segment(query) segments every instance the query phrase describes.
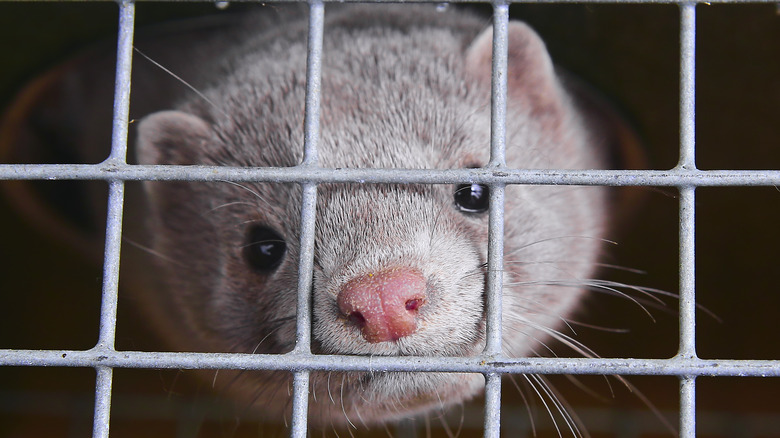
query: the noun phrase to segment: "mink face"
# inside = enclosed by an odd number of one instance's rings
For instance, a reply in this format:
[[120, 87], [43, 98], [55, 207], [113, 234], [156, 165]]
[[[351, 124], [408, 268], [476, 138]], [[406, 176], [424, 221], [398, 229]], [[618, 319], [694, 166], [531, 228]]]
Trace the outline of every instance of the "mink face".
[[[477, 185], [383, 185], [353, 183], [318, 186], [313, 285], [313, 347], [316, 353], [358, 355], [469, 356], [479, 354], [484, 346], [484, 296], [486, 268], [488, 187]], [[489, 159], [491, 33], [480, 19], [454, 12], [443, 13], [424, 8], [345, 8], [327, 18], [324, 42], [320, 166], [327, 168], [362, 167], [441, 169], [485, 166]], [[276, 353], [291, 351], [294, 341], [301, 189], [296, 184], [146, 182], [147, 227], [161, 279], [157, 288], [141, 295], [174, 346], [183, 350]], [[196, 97], [146, 117], [138, 127], [137, 159], [144, 164], [193, 164], [284, 167], [297, 165], [302, 158], [306, 46], [302, 23], [294, 22], [243, 39], [199, 86], [207, 100]], [[504, 349], [510, 356], [532, 356], [574, 309], [584, 293], [579, 285], [593, 273], [606, 214], [602, 188], [509, 186], [506, 194], [504, 298]], [[541, 41], [526, 25], [512, 22], [509, 29], [507, 161], [512, 168], [590, 168], [602, 166], [603, 147], [585, 126], [558, 80]], [[484, 381], [480, 375], [442, 373], [315, 373], [312, 378], [312, 420], [328, 425], [350, 421], [381, 422], [461, 402], [479, 392]], [[281, 397], [260, 407], [279, 417], [286, 407], [287, 376], [244, 377], [228, 389], [250, 401], [265, 393]]]

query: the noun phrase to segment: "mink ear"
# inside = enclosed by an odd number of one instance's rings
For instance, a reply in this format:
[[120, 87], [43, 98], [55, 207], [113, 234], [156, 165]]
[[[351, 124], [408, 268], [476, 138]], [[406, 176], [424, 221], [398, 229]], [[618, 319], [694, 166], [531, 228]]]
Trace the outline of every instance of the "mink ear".
[[[529, 106], [534, 113], [541, 114], [559, 111], [562, 104], [561, 93], [552, 62], [540, 37], [527, 24], [511, 20], [508, 24], [508, 71], [507, 84], [509, 101], [515, 100]], [[476, 79], [488, 85], [491, 83], [492, 48], [493, 30], [491, 26], [484, 31], [473, 41], [466, 54], [466, 71]]]
[[143, 118], [138, 127], [137, 154], [138, 162], [142, 164], [198, 164], [197, 162], [200, 152], [204, 150], [204, 145], [210, 137], [210, 127], [205, 121], [198, 117], [181, 111], [159, 111]]

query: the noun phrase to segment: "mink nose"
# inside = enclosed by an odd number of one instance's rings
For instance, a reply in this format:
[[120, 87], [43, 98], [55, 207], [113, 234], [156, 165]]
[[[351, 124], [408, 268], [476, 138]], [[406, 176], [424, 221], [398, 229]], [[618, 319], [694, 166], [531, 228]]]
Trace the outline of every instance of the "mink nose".
[[371, 343], [394, 341], [414, 333], [417, 329], [418, 310], [426, 303], [426, 280], [420, 271], [405, 267], [400, 267], [354, 278], [342, 286], [337, 298], [337, 303], [340, 310], [350, 323], [360, 328], [363, 337]]

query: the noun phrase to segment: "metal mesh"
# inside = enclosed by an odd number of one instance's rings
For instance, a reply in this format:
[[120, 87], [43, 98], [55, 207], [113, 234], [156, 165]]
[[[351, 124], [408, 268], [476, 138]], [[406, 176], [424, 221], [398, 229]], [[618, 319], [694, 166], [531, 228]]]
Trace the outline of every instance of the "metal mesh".
[[[38, 350], [0, 350], [0, 366], [87, 367], [97, 369], [93, 437], [108, 437], [112, 389], [112, 375], [114, 368], [137, 368], [287, 370], [294, 374], [293, 411], [290, 436], [306, 437], [309, 372], [319, 370], [445, 371], [482, 373], [486, 378], [484, 437], [498, 437], [501, 421], [501, 376], [507, 373], [624, 375], [666, 375], [680, 378], [680, 437], [696, 437], [695, 379], [700, 376], [780, 376], [780, 360], [705, 360], [697, 358], [695, 338], [695, 247], [694, 243], [696, 188], [703, 186], [780, 186], [780, 171], [697, 170], [695, 159], [695, 92], [696, 2], [658, 2], [651, 0], [635, 3], [678, 3], [680, 10], [680, 98], [681, 130], [679, 164], [670, 170], [619, 171], [615, 170], [522, 170], [505, 168], [504, 156], [508, 4], [494, 3], [494, 45], [491, 160], [484, 169], [433, 170], [370, 169], [326, 169], [318, 167], [317, 144], [319, 129], [319, 89], [324, 7], [321, 1], [310, 1], [304, 161], [300, 166], [288, 169], [261, 169], [210, 167], [182, 169], [171, 166], [143, 166], [126, 164], [130, 77], [135, 6], [133, 2], [121, 2], [112, 148], [110, 158], [97, 165], [0, 165], [0, 180], [51, 179], [103, 180], [109, 182], [109, 211], [106, 232], [103, 292], [99, 341], [95, 347], [86, 351]], [[298, 183], [303, 186], [301, 247], [296, 346], [293, 352], [283, 355], [118, 351], [114, 348], [123, 203], [125, 182], [135, 180], [240, 181], [269, 181]], [[680, 337], [678, 354], [670, 359], [607, 359], [511, 358], [501, 355], [501, 295], [503, 248], [503, 188], [508, 184], [643, 186], [672, 186], [679, 190]], [[313, 257], [316, 186], [321, 182], [356, 182], [375, 183], [450, 184], [467, 181], [491, 185], [487, 318], [487, 346], [482, 356], [458, 358], [424, 357], [348, 357], [311, 354], [310, 345], [311, 313], [309, 307]]]

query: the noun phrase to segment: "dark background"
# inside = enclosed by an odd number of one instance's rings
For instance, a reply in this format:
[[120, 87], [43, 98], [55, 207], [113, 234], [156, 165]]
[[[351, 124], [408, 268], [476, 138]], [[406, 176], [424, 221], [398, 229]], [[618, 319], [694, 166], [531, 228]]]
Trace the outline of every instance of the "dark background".
[[[673, 5], [515, 5], [511, 10], [513, 18], [526, 20], [543, 36], [555, 61], [593, 85], [622, 109], [644, 140], [649, 169], [670, 169], [678, 161], [679, 9]], [[697, 350], [700, 357], [726, 359], [780, 359], [778, 252], [780, 245], [780, 191], [775, 187], [738, 188], [703, 188], [697, 190], [697, 302], [719, 317], [720, 321], [700, 311], [697, 321]], [[774, 5], [700, 5], [697, 9], [697, 164], [700, 169], [780, 169], [780, 18]], [[97, 340], [101, 270], [66, 246], [33, 228], [0, 196], [0, 348], [49, 349], [90, 349]], [[285, 436], [284, 429], [259, 426], [250, 415], [209, 396], [208, 387], [188, 378], [193, 372], [115, 370], [111, 436]], [[4, 2], [0, 4], [0, 107], [5, 107], [27, 80], [52, 67], [91, 41], [110, 37], [117, 27], [115, 4], [20, 4]], [[95, 371], [86, 369], [4, 368], [0, 368], [0, 437], [57, 436], [90, 436]], [[603, 277], [677, 293], [678, 286], [677, 197], [674, 189], [649, 190], [632, 226], [614, 239], [620, 244], [609, 249], [606, 262], [640, 270], [645, 273], [603, 272]], [[697, 388], [698, 436], [780, 436], [780, 381], [775, 378], [699, 378]], [[675, 302], [667, 299], [667, 309], [652, 310], [655, 322], [629, 301], [596, 294], [577, 319], [600, 326], [630, 330], [624, 334], [578, 327], [578, 339], [604, 357], [666, 358], [676, 354], [678, 333]], [[582, 378], [595, 396], [556, 376], [552, 379], [594, 436], [622, 436], [619, 431], [633, 424], [646, 432], [642, 436], [671, 436], [638, 398], [614, 379]], [[670, 377], [629, 377], [630, 381], [676, 424], [678, 380]], [[137, 323], [142, 320], [123, 300], [120, 306], [117, 346], [124, 349], [154, 348]], [[138, 5], [138, 25], [173, 17], [214, 12], [213, 5]], [[515, 436], [508, 425], [527, 422], [521, 399], [508, 379], [504, 385], [506, 436]], [[555, 436], [542, 405], [536, 403], [535, 414], [539, 436]], [[465, 405], [466, 419], [481, 415], [480, 401]], [[442, 434], [439, 420], [431, 420], [434, 435]], [[449, 425], [457, 430], [459, 412]], [[231, 5], [251, 9], [255, 5]]]

